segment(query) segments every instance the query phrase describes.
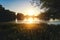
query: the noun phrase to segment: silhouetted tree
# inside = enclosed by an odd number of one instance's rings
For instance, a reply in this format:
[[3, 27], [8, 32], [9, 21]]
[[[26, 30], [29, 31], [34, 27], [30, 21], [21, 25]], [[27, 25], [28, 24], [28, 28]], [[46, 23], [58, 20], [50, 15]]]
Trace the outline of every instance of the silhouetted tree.
[[17, 20], [23, 20], [24, 19], [24, 15], [21, 13], [17, 13]]
[[16, 17], [15, 12], [8, 10], [7, 11], [4, 7], [3, 8], [1, 4], [0, 7], [0, 22], [9, 21], [15, 20]]
[[1, 12], [6, 9], [3, 7], [1, 6], [3, 5], [0, 5], [0, 12]]
[[[60, 0], [34, 0], [32, 1], [36, 1], [34, 2], [38, 5], [36, 6], [40, 6], [42, 2], [43, 4], [41, 8], [44, 8], [45, 7], [50, 9], [45, 13], [49, 13], [47, 14], [51, 16], [49, 17], [55, 19], [60, 19]], [[39, 3], [38, 4], [38, 2], [39, 2]]]
[[49, 18], [49, 14], [45, 13], [42, 13], [38, 15], [38, 18], [41, 20], [47, 20], [45, 21], [49, 20], [50, 16]]

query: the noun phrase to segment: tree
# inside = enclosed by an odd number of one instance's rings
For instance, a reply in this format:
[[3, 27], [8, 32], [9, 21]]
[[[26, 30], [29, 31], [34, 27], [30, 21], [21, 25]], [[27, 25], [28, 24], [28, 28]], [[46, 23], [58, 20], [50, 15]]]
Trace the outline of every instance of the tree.
[[17, 20], [23, 20], [24, 19], [24, 15], [21, 13], [17, 13]]
[[45, 21], [49, 20], [50, 16], [49, 18], [49, 14], [45, 13], [42, 13], [38, 15], [38, 18], [41, 20], [45, 20]]
[[5, 10], [4, 6], [3, 8], [1, 4], [0, 6], [0, 12], [4, 10]]
[[8, 10], [6, 10], [1, 4], [0, 7], [0, 22], [12, 21], [15, 20], [16, 17], [15, 12]]
[[[55, 18], [60, 19], [59, 16], [60, 18], [60, 0], [33, 0], [34, 2], [35, 4], [36, 2], [36, 6], [43, 8], [45, 7], [50, 9], [45, 13], [48, 13], [50, 16], [50, 18], [57, 19]], [[42, 7], [41, 4], [41, 3], [43, 3]], [[38, 3], [38, 1], [39, 1], [39, 2]], [[39, 4], [39, 5], [38, 6], [38, 4]]]

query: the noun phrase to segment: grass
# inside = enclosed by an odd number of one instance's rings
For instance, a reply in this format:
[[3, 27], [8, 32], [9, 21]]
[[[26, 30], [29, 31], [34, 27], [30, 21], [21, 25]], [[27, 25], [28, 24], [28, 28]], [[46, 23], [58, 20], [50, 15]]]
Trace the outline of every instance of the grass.
[[32, 26], [30, 24], [13, 24], [15, 23], [2, 24], [0, 22], [0, 40], [60, 40], [60, 25], [49, 25], [44, 23], [36, 24], [32, 24], [36, 26], [33, 26], [38, 28], [32, 29], [28, 29], [24, 28], [25, 26], [26, 25]]

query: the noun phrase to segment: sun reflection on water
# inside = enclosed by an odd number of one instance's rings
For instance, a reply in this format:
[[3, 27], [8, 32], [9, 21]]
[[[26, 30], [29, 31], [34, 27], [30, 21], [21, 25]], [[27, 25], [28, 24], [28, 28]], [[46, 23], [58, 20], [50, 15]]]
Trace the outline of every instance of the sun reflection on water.
[[40, 18], [36, 18], [30, 17], [28, 18], [24, 18], [24, 20], [17, 20], [16, 18], [15, 22], [21, 24], [38, 24], [43, 21], [38, 19]]
[[35, 23], [33, 24], [39, 23], [40, 20], [38, 18], [34, 18], [30, 17], [31, 18], [26, 18], [22, 21], [26, 24], [32, 24]]
[[16, 18], [16, 23], [19, 23], [23, 25], [23, 28], [28, 29], [33, 29], [37, 28], [37, 25], [35, 25], [39, 23], [39, 19], [37, 18], [30, 17], [28, 18], [24, 18], [24, 20], [20, 21], [19, 22]]
[[30, 17], [31, 18], [26, 19], [28, 18], [25, 18], [24, 21], [29, 24], [32, 23], [34, 23], [39, 19], [35, 18]]
[[26, 21], [26, 23], [33, 23], [33, 20], [35, 19], [31, 18], [26, 19], [28, 18], [26, 18], [22, 21]]

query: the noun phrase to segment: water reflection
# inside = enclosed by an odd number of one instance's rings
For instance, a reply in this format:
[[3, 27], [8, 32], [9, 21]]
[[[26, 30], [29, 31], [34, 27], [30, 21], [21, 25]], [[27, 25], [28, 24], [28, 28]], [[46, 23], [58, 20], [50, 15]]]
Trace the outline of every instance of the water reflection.
[[39, 20], [39, 18], [36, 18], [30, 17], [28, 18], [24, 18], [24, 20], [17, 20], [17, 18], [15, 22], [17, 23], [24, 24], [34, 24], [32, 23], [37, 24], [39, 23], [43, 20]]
[[21, 29], [37, 29], [38, 28], [38, 24], [39, 24], [41, 20], [38, 19], [40, 18], [36, 18], [31, 17], [27, 18], [24, 18], [24, 20], [17, 20], [16, 18], [16, 22], [17, 24], [21, 24], [20, 26], [20, 28], [22, 24], [22, 26], [23, 28]]
[[[38, 20], [40, 19], [35, 17], [33, 18], [34, 17], [30, 17], [28, 18], [24, 18], [24, 20], [17, 20], [17, 18], [15, 22], [18, 24], [20, 24], [19, 28], [20, 26], [22, 30], [23, 28], [24, 30], [28, 29], [31, 30], [32, 29], [43, 28], [38, 26], [42, 26], [39, 24], [45, 23], [46, 25], [46, 23], [50, 25], [51, 24], [55, 24], [56, 25], [58, 22], [60, 25], [60, 20], [59, 23], [56, 19], [56, 21], [53, 21], [52, 19], [48, 21]], [[56, 22], [57, 23], [55, 23], [55, 22]]]
[[40, 20], [38, 18], [34, 18], [31, 17], [27, 19], [26, 17], [23, 21], [24, 22], [28, 24], [35, 23], [39, 23]]

